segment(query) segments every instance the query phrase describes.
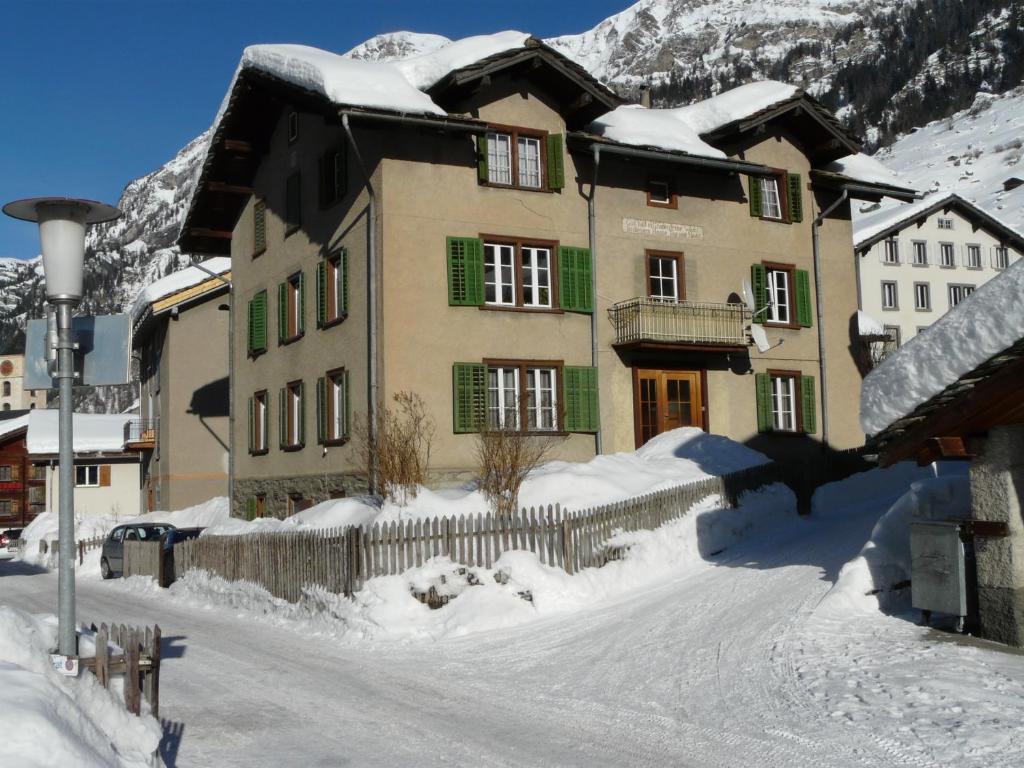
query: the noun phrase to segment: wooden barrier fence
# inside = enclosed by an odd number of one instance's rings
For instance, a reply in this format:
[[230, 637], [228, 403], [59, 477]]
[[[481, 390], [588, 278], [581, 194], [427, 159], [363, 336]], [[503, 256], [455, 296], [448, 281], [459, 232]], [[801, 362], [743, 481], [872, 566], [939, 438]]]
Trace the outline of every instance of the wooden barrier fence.
[[155, 577], [161, 586], [166, 586], [167, 581], [164, 573], [165, 560], [162, 542], [124, 541], [123, 546], [123, 555], [122, 576], [126, 577], [139, 575]]
[[[105, 689], [109, 687], [112, 676], [121, 674], [124, 678], [124, 698], [127, 711], [137, 715], [141, 713], [141, 700], [145, 698], [151, 715], [159, 718], [159, 678], [161, 655], [161, 631], [159, 625], [144, 628], [113, 624], [109, 628], [104, 622], [97, 630], [94, 624], [96, 652], [95, 658], [81, 658], [81, 664], [92, 672]], [[111, 653], [111, 645], [115, 647]]]
[[[399, 574], [440, 554], [464, 565], [490, 568], [503, 552], [515, 550], [533, 551], [543, 563], [575, 573], [586, 567], [600, 566], [618, 554], [607, 546], [615, 532], [658, 528], [666, 522], [685, 516], [694, 505], [713, 495], [720, 495], [724, 507], [735, 507], [741, 494], [778, 481], [777, 468], [770, 464], [719, 477], [709, 478], [584, 511], [565, 511], [557, 505], [528, 509], [512, 515], [479, 514], [387, 523], [325, 531], [224, 536], [202, 536], [174, 546], [175, 571], [180, 574], [192, 569], [206, 570], [229, 581], [242, 580], [262, 585], [274, 596], [297, 603], [307, 587], [318, 587], [347, 596], [357, 592], [370, 577]], [[125, 575], [144, 571], [129, 571], [128, 544], [125, 548]]]

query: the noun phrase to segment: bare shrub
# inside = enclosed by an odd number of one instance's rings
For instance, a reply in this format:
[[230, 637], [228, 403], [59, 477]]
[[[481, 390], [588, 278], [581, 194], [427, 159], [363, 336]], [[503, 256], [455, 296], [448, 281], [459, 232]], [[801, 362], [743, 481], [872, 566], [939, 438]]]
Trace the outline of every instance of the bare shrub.
[[402, 506], [416, 497], [418, 488], [426, 483], [432, 442], [436, 429], [435, 420], [428, 414], [424, 400], [417, 394], [401, 390], [393, 396], [393, 407], [382, 406], [378, 409], [375, 434], [371, 441], [368, 416], [361, 415], [354, 420], [353, 431], [362, 456], [367, 477], [375, 478], [376, 489], [386, 498]]
[[565, 438], [557, 436], [547, 436], [522, 432], [509, 425], [479, 432], [476, 440], [475, 451], [480, 474], [479, 487], [492, 510], [498, 514], [511, 514], [517, 511], [519, 490], [529, 472], [539, 466], [554, 447]]

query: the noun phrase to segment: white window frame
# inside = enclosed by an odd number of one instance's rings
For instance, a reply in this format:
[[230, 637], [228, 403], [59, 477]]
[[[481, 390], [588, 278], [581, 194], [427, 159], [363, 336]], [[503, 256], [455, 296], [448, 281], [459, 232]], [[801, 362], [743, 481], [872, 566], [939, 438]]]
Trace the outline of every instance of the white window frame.
[[937, 220], [937, 228], [943, 230], [953, 230], [953, 218], [938, 217]]
[[325, 314], [325, 319], [328, 324], [344, 317], [348, 309], [344, 304], [344, 270], [343, 261], [340, 254], [326, 260], [326, 274], [328, 294], [328, 304]]
[[766, 285], [768, 297], [768, 309], [766, 313], [766, 322], [784, 324], [790, 324], [792, 320], [792, 287], [790, 283], [790, 272], [784, 269], [766, 268]]
[[301, 432], [300, 423], [302, 412], [303, 387], [301, 382], [290, 382], [285, 387], [285, 406], [287, 410], [285, 425], [287, 433], [284, 441], [286, 447], [295, 447], [300, 445], [299, 439]]
[[928, 256], [927, 241], [913, 241], [913, 266], [928, 266]]
[[[501, 306], [516, 306], [516, 260], [515, 245], [507, 243], [484, 243], [484, 268], [485, 304]], [[488, 268], [493, 268], [492, 280], [488, 280]], [[508, 256], [508, 264], [503, 263]], [[507, 291], [508, 299], [504, 298]]]
[[343, 439], [347, 431], [345, 422], [347, 410], [347, 405], [345, 401], [345, 370], [340, 370], [327, 373], [327, 396], [330, 416], [327, 420], [326, 439], [330, 441], [337, 441]]
[[[537, 308], [552, 308], [552, 248], [544, 246], [523, 245], [519, 248], [522, 267], [522, 303], [524, 307]], [[544, 266], [539, 265], [540, 256], [543, 256]], [[532, 299], [527, 301], [528, 293], [532, 295]], [[513, 274], [515, 260], [513, 255]], [[546, 295], [546, 300], [541, 297]]]
[[982, 269], [983, 265], [981, 244], [967, 244], [965, 251], [965, 267], [969, 269]]
[[[648, 199], [650, 205], [663, 206], [671, 206], [673, 197], [670, 185], [667, 181], [661, 180], [650, 180], [648, 183]], [[661, 196], [657, 190], [663, 190], [665, 195]]]
[[1009, 249], [1004, 246], [997, 245], [993, 247], [992, 265], [994, 269], [1001, 271], [1009, 267]]
[[542, 188], [544, 182], [542, 164], [543, 158], [540, 138], [536, 136], [524, 135], [517, 136], [518, 184], [521, 188], [538, 189]]
[[774, 220], [783, 220], [782, 201], [779, 186], [779, 176], [763, 176], [759, 178], [761, 190], [761, 217]]
[[[976, 286], [968, 284], [950, 284], [948, 287], [949, 308], [952, 309], [960, 304], [976, 290]], [[954, 300], [955, 294], [958, 297]]]
[[[648, 290], [650, 298], [664, 303], [679, 303], [679, 286], [678, 261], [677, 257], [654, 253], [649, 253], [647, 257], [649, 261], [648, 265], [649, 279]], [[670, 263], [670, 274], [664, 274], [664, 263]], [[660, 292], [654, 292], [652, 283], [657, 283]], [[672, 289], [667, 293], [665, 289], [666, 284]], [[657, 274], [654, 270], [657, 265]]]
[[930, 294], [930, 284], [925, 282], [916, 282], [914, 286], [915, 310], [926, 311], [931, 311]]
[[954, 243], [946, 242], [939, 243], [940, 251], [940, 266], [944, 268], [955, 268], [956, 264], [956, 249]]
[[883, 240], [883, 249], [882, 260], [884, 264], [897, 265], [900, 263], [899, 248], [899, 240], [895, 237], [890, 237]]
[[[898, 285], [896, 281], [882, 281], [881, 285], [882, 297], [882, 309], [888, 311], [899, 309], [898, 292]], [[891, 298], [889, 294], [891, 291]]]
[[771, 392], [772, 426], [774, 431], [798, 432], [797, 415], [797, 381], [795, 376], [770, 374]]
[[512, 157], [512, 134], [494, 131], [488, 131], [487, 136], [488, 153], [487, 162], [488, 183], [507, 185], [511, 185], [513, 168]]
[[253, 398], [253, 416], [254, 424], [253, 447], [253, 453], [267, 452], [268, 448], [268, 423], [267, 419], [268, 415], [267, 404], [268, 396], [266, 390], [254, 393]]
[[[79, 465], [75, 467], [75, 487], [99, 487], [100, 483], [100, 473], [98, 465]], [[80, 474], [83, 479], [80, 483]]]
[[533, 367], [527, 369], [527, 427], [529, 431], [556, 431], [558, 427], [558, 400], [557, 391], [558, 373], [555, 367]]
[[[488, 395], [487, 400], [487, 422], [490, 429], [520, 430], [520, 420], [519, 396], [520, 388], [520, 368], [516, 366], [499, 366], [487, 366], [488, 381], [487, 386]], [[507, 379], [511, 373], [511, 384]], [[509, 425], [510, 415], [512, 423]]]

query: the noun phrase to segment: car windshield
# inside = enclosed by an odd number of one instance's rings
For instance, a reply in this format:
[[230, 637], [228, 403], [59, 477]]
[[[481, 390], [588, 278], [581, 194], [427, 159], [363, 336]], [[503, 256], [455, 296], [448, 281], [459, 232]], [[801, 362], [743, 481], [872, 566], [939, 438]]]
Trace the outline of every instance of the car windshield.
[[139, 528], [139, 535], [142, 540], [150, 540], [158, 538], [170, 528], [163, 526], [150, 526], [143, 528]]

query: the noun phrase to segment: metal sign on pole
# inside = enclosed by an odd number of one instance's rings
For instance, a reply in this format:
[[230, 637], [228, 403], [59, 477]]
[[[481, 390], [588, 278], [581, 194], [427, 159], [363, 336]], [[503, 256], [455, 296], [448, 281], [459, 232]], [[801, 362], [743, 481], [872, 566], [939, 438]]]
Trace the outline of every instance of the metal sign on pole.
[[[115, 315], [72, 317], [72, 334], [75, 345], [74, 356], [75, 384], [89, 386], [120, 385], [129, 383], [130, 359], [130, 317], [124, 313]], [[55, 375], [56, 323], [49, 318], [29, 320], [26, 326], [24, 388], [31, 390], [52, 388]]]
[[[121, 216], [119, 209], [94, 201], [55, 197], [19, 200], [5, 205], [2, 212], [14, 218], [38, 223], [47, 299], [55, 307], [56, 323], [55, 344], [57, 369], [53, 378], [57, 379], [59, 388], [59, 489], [58, 654], [68, 657], [77, 656], [75, 588], [74, 478], [72, 389], [75, 375], [74, 362], [75, 342], [72, 335], [72, 310], [82, 299], [86, 226], [109, 221]], [[47, 345], [43, 356], [50, 354]]]

